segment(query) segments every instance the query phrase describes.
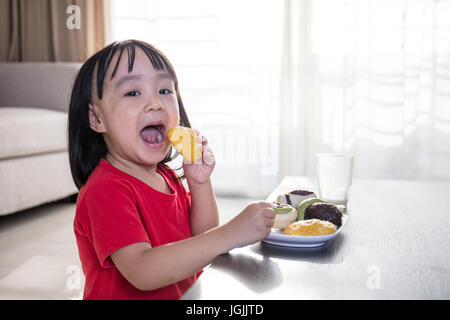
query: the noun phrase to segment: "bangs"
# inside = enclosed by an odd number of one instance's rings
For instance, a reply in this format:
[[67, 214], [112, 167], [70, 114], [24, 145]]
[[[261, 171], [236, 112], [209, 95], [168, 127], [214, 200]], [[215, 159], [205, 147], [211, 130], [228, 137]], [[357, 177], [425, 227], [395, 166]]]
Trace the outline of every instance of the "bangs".
[[136, 47], [138, 47], [145, 52], [155, 70], [164, 70], [168, 72], [173, 79], [176, 89], [178, 86], [176, 76], [172, 66], [164, 54], [150, 44], [137, 40], [124, 40], [126, 41], [114, 42], [103, 50], [98, 58], [97, 83], [97, 89], [98, 97], [101, 101], [103, 94], [103, 85], [106, 74], [110, 67], [112, 59], [118, 52], [118, 58], [116, 63], [115, 63], [113, 71], [109, 80], [113, 79], [116, 73], [124, 51], [126, 51], [128, 58], [128, 74], [133, 70], [136, 51]]

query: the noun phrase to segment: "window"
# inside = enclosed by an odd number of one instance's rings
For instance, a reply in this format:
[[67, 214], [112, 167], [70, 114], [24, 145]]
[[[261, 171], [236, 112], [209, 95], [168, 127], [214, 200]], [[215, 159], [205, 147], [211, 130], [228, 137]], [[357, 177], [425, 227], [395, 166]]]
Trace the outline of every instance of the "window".
[[217, 193], [257, 196], [266, 195], [277, 184], [279, 113], [279, 83], [281, 52], [283, 2], [275, 0], [226, 1], [138, 0], [126, 1], [112, 0], [112, 39], [117, 40], [134, 38], [146, 41], [158, 47], [169, 59], [177, 72], [182, 98], [192, 125], [206, 135], [217, 159], [216, 167], [212, 177]]

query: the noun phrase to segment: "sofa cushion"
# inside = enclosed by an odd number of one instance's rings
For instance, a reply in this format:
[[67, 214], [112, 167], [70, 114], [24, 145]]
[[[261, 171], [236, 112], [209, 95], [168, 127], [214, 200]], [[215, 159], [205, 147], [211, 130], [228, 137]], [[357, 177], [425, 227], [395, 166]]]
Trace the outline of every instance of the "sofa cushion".
[[35, 154], [44, 153], [67, 150], [67, 114], [66, 112], [43, 109], [23, 107], [2, 107], [0, 109], [0, 159], [24, 156]]
[[64, 62], [60, 63], [46, 62], [19, 62], [17, 63], [0, 63], [0, 106], [24, 106], [51, 109], [53, 110], [68, 111], [72, 83], [82, 63], [72, 63]]
[[0, 160], [0, 216], [12, 213], [66, 197], [77, 192], [77, 189], [73, 181], [71, 174], [67, 151], [64, 151], [17, 158], [4, 159]]

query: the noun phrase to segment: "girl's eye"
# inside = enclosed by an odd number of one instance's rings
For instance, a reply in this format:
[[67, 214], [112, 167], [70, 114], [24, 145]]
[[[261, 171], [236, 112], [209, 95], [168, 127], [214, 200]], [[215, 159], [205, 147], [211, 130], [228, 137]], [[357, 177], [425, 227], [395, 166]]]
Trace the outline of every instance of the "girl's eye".
[[140, 94], [140, 92], [134, 90], [132, 91], [131, 91], [125, 94], [127, 95], [124, 96], [131, 96], [131, 97], [135, 96], [139, 96]]
[[159, 93], [164, 95], [169, 94], [172, 92], [168, 89], [161, 89], [160, 88]]

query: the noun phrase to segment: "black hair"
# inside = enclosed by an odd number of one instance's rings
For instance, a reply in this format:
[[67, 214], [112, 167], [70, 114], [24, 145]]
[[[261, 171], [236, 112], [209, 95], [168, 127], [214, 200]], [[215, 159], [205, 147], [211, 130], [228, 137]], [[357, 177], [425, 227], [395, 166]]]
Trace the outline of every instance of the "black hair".
[[[70, 167], [73, 179], [77, 188], [80, 189], [86, 182], [89, 176], [107, 152], [107, 148], [102, 134], [98, 133], [91, 129], [89, 119], [89, 103], [92, 103], [92, 82], [95, 69], [97, 65], [96, 82], [97, 96], [101, 100], [103, 96], [103, 83], [113, 57], [117, 52], [119, 55], [111, 76], [113, 78], [117, 70], [123, 51], [126, 50], [128, 57], [128, 72], [132, 72], [134, 64], [136, 47], [143, 50], [156, 70], [165, 70], [169, 73], [173, 80], [179, 108], [180, 120], [180, 125], [186, 127], [191, 127], [179, 92], [178, 81], [173, 67], [165, 55], [155, 47], [145, 42], [133, 39], [118, 42], [114, 42], [99, 51], [90, 57], [81, 67], [75, 79], [70, 99], [68, 118], [68, 147]], [[172, 146], [165, 157], [157, 165], [172, 161], [179, 154], [172, 155]]]

